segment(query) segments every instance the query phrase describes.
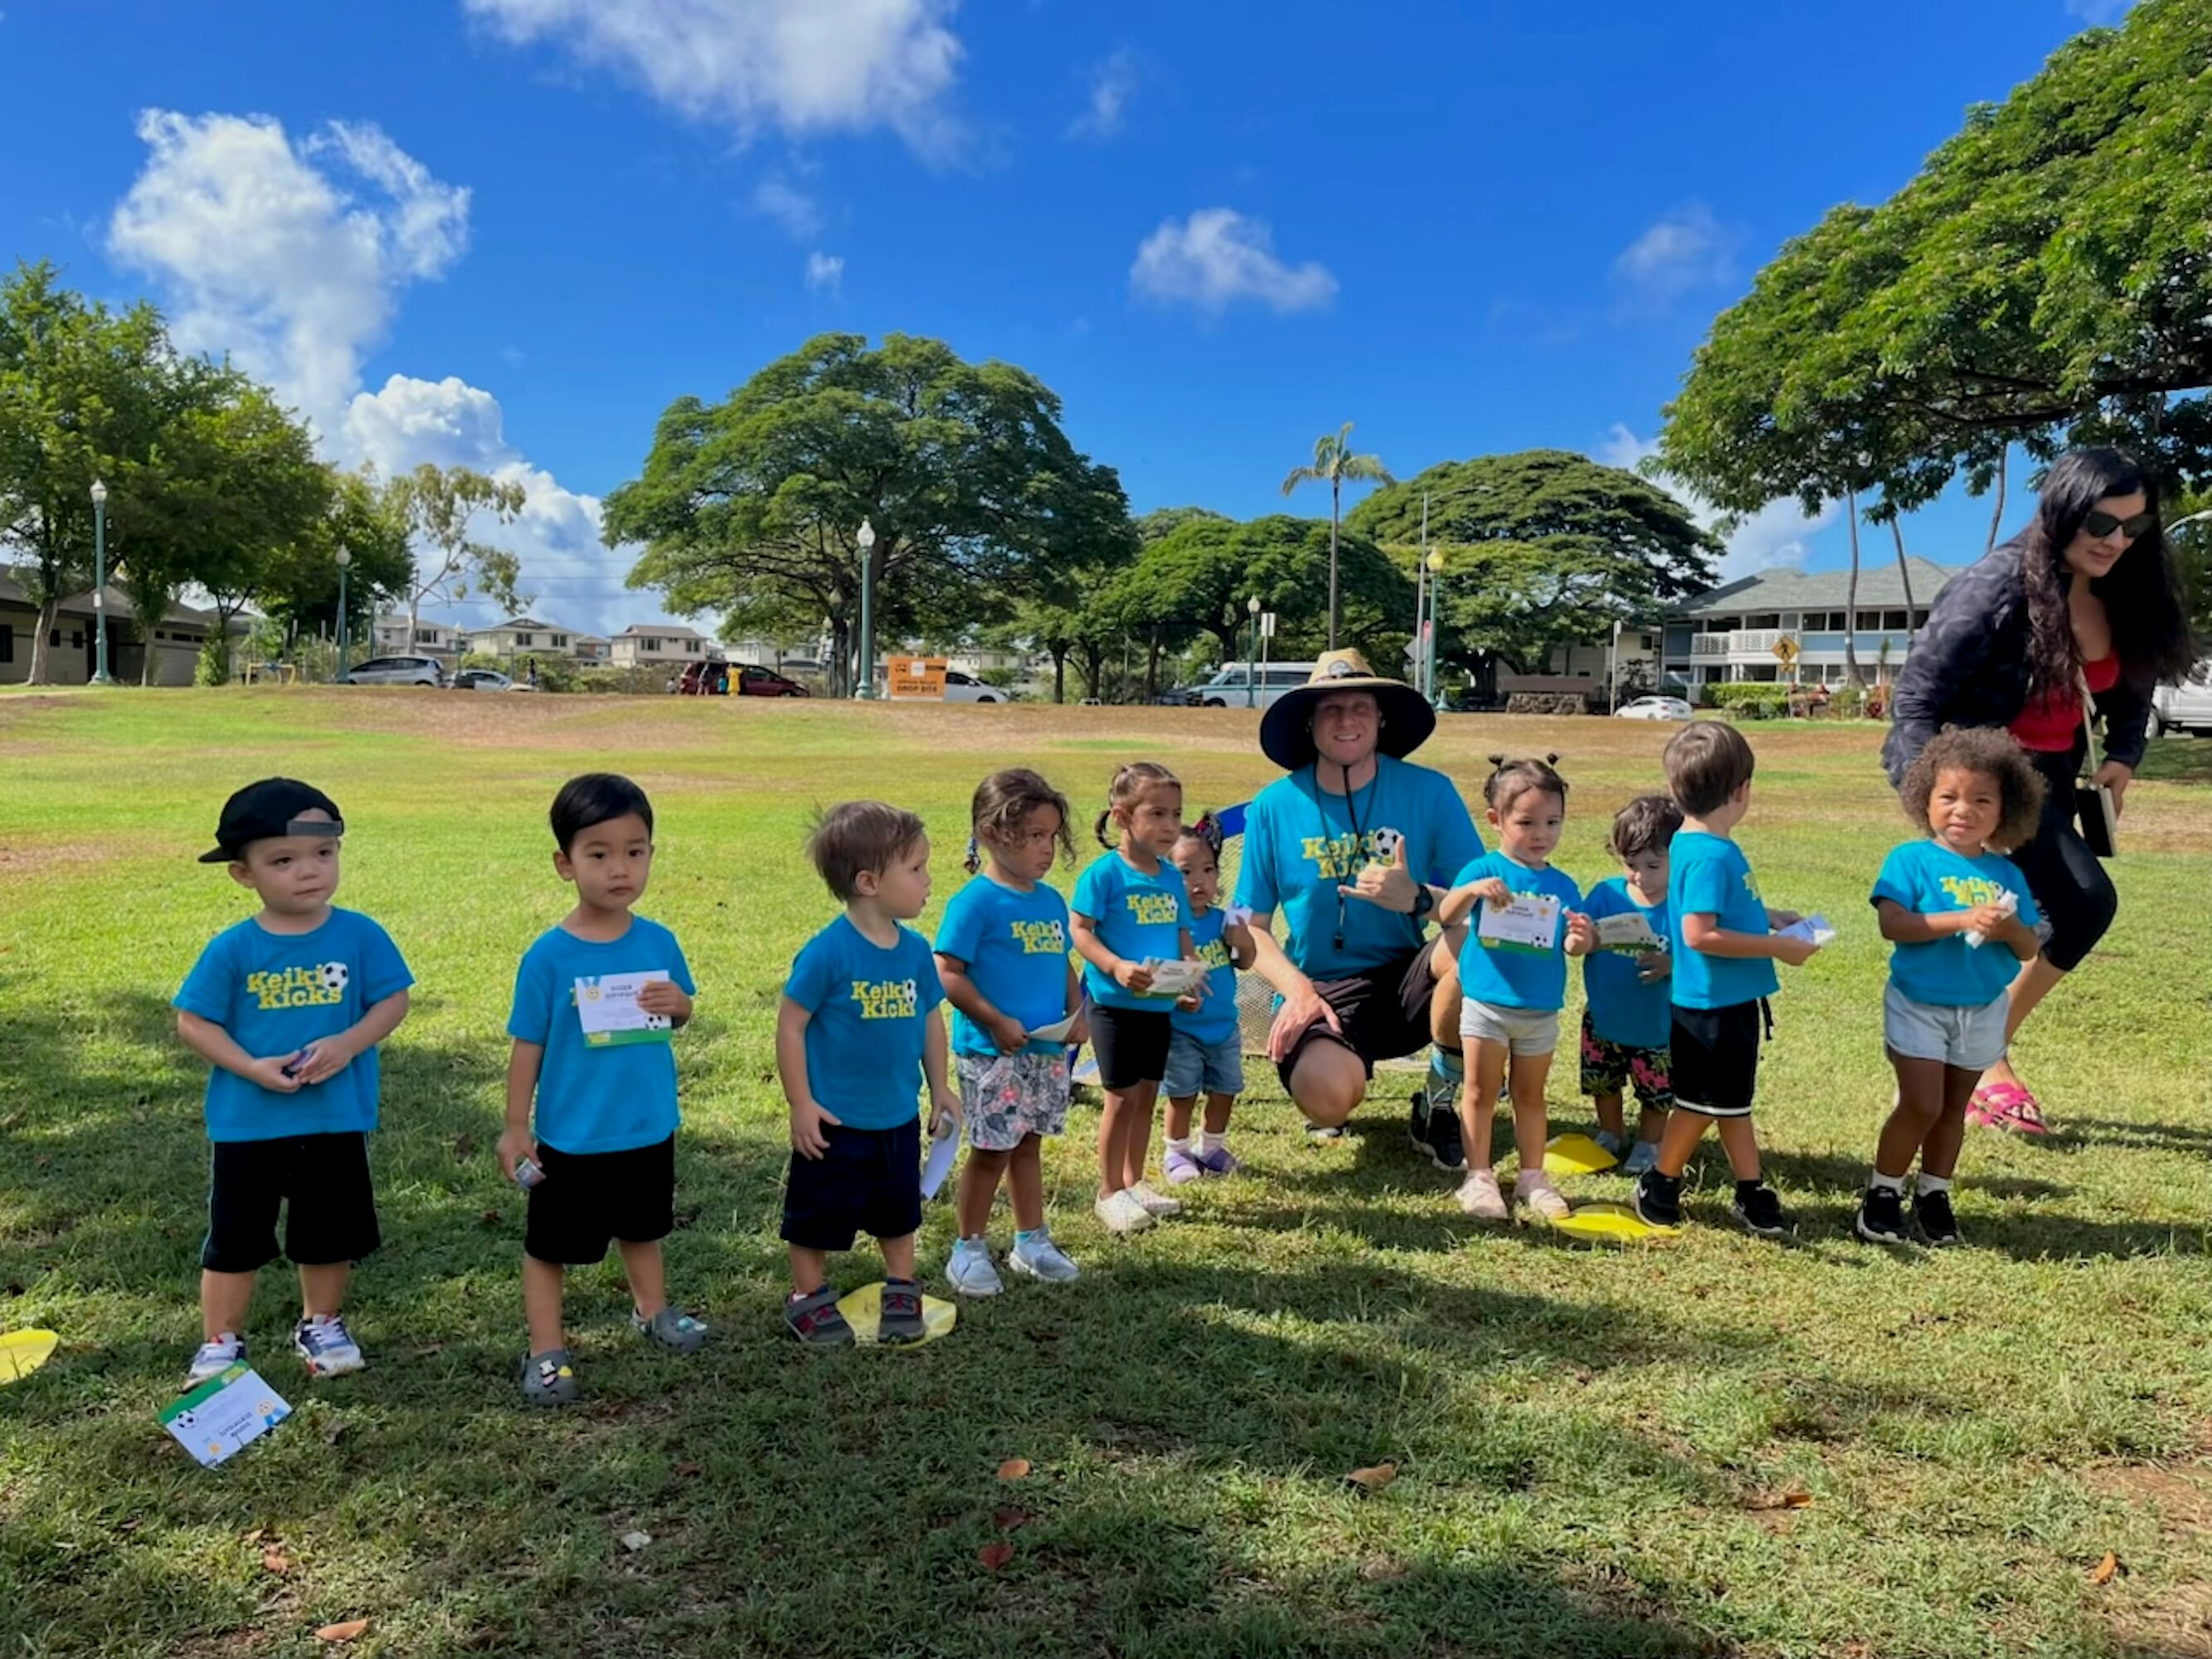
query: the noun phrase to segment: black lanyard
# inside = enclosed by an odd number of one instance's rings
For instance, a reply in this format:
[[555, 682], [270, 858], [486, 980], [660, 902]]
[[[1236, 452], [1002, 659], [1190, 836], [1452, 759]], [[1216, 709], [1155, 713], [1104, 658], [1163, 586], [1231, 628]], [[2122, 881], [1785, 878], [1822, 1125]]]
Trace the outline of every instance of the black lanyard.
[[[1348, 765], [1342, 769], [1348, 815], [1352, 823], [1354, 856], [1359, 855], [1364, 848], [1364, 831], [1360, 820], [1358, 795], [1350, 784]], [[1334, 949], [1340, 956], [1344, 950], [1347, 897], [1340, 890], [1337, 896], [1337, 911]], [[1376, 772], [1367, 787], [1370, 802], [1381, 775], [1378, 763]], [[1325, 808], [1317, 799], [1317, 806], [1321, 807], [1325, 841], [1330, 838]], [[1318, 771], [1320, 762], [1316, 762], [1316, 781], [1317, 795], [1322, 792]], [[1351, 869], [1347, 860], [1347, 873], [1355, 874]]]

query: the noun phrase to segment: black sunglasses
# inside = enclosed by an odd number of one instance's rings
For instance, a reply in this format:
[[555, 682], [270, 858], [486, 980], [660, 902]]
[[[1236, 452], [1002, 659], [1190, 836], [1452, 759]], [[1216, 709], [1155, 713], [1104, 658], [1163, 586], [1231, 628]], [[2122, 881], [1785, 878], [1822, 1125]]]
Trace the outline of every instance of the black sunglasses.
[[2087, 533], [2094, 538], [2105, 538], [2118, 529], [2129, 541], [2136, 540], [2156, 526], [2158, 520], [2156, 512], [2146, 511], [2124, 520], [2101, 510], [2091, 510], [2082, 521]]

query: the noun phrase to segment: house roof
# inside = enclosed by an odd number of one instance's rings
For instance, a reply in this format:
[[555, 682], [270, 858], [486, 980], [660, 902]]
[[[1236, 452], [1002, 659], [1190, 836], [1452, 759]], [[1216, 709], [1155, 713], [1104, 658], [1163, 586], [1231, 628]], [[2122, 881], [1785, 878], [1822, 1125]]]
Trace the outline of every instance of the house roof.
[[472, 634], [483, 634], [510, 631], [546, 631], [574, 634], [572, 630], [562, 624], [526, 616], [511, 617], [490, 626], [467, 630]]
[[[1712, 589], [1682, 603], [1669, 614], [1679, 618], [1752, 611], [1843, 609], [1848, 604], [1850, 580], [1847, 569], [1807, 572], [1791, 567], [1768, 569]], [[1859, 574], [1856, 603], [1860, 609], [1905, 606], [1905, 586], [1894, 560], [1863, 565]], [[1963, 567], [1941, 565], [1913, 556], [1909, 559], [1914, 606], [1924, 606]]]
[[616, 638], [647, 636], [678, 639], [705, 639], [705, 635], [688, 627], [677, 624], [650, 625], [647, 624], [632, 624], [623, 630]]
[[[166, 623], [212, 627], [216, 613], [180, 603], [173, 603], [161, 619]], [[20, 579], [0, 571], [0, 602], [11, 602], [31, 608], [36, 605]], [[135, 618], [135, 612], [127, 595], [111, 583], [105, 590], [106, 612], [112, 620], [128, 621]], [[91, 589], [64, 598], [58, 607], [59, 614], [90, 617], [94, 612]]]

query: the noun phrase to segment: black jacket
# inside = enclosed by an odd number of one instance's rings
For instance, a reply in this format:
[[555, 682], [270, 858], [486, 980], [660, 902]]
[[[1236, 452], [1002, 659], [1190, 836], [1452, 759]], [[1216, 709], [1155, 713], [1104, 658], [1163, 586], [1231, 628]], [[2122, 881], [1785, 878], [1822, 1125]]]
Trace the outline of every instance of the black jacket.
[[[2028, 700], [2030, 623], [2018, 540], [1998, 546], [1944, 586], [1934, 602], [1928, 622], [1915, 637], [1893, 690], [1891, 712], [1893, 724], [1883, 747], [1883, 763], [1894, 786], [1927, 742], [1944, 726], [2006, 727], [2022, 712]], [[2151, 689], [2131, 676], [2124, 663], [2121, 681], [2096, 699], [2105, 727], [2106, 758], [2135, 767], [2143, 756]]]

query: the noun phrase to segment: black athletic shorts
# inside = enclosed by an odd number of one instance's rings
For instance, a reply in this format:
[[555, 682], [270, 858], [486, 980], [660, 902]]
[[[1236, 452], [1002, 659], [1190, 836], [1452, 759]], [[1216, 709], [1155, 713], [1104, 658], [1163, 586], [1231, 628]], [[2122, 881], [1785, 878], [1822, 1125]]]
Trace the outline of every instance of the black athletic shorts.
[[1670, 1043], [1671, 1079], [1676, 1105], [1711, 1117], [1747, 1116], [1752, 1110], [1762, 1034], [1762, 1004], [1756, 1000], [1708, 1010], [1674, 1006]]
[[1102, 1087], [1119, 1091], [1148, 1083], [1163, 1081], [1172, 1037], [1171, 1016], [1164, 1006], [1160, 1010], [1133, 1010], [1093, 1004], [1088, 1017], [1091, 1043], [1097, 1058]]
[[827, 1148], [821, 1158], [808, 1158], [793, 1151], [787, 1177], [781, 1236], [786, 1243], [807, 1249], [833, 1252], [850, 1249], [860, 1233], [879, 1240], [901, 1238], [917, 1231], [921, 1222], [920, 1119], [918, 1115], [895, 1127], [878, 1130], [824, 1124]]
[[546, 1179], [528, 1191], [526, 1253], [541, 1261], [566, 1267], [604, 1261], [611, 1241], [651, 1243], [665, 1238], [673, 1227], [674, 1135], [659, 1142], [639, 1148], [591, 1154], [568, 1153], [540, 1142], [536, 1159]]
[[357, 1261], [376, 1250], [380, 1242], [364, 1133], [357, 1131], [259, 1140], [212, 1143], [209, 1231], [200, 1257], [203, 1268], [219, 1273], [252, 1273], [278, 1257], [277, 1226], [281, 1207], [284, 1222], [283, 1255], [296, 1266], [324, 1266]]
[[1370, 1079], [1377, 1060], [1401, 1058], [1418, 1053], [1433, 1041], [1431, 1007], [1436, 987], [1431, 940], [1409, 953], [1350, 977], [1315, 982], [1315, 989], [1336, 1013], [1342, 1028], [1341, 1036], [1318, 1018], [1301, 1033], [1278, 1065], [1279, 1076], [1286, 1091], [1298, 1059], [1310, 1044], [1328, 1042], [1347, 1048], [1358, 1055]]

